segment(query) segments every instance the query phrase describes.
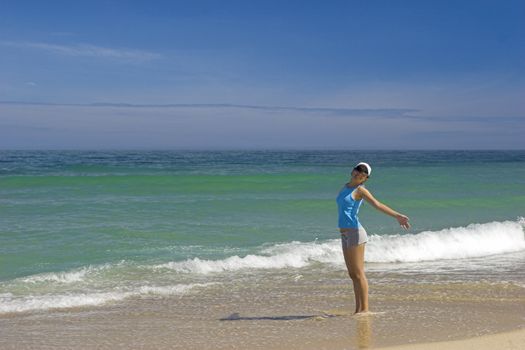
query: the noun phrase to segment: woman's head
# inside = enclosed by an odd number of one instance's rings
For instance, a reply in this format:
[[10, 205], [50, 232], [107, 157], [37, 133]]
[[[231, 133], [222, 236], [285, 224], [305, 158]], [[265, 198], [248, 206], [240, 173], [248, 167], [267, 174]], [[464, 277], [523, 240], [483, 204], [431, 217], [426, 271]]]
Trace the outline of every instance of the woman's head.
[[351, 175], [353, 179], [360, 183], [363, 183], [367, 180], [371, 173], [371, 168], [369, 164], [363, 162], [359, 162], [353, 169]]

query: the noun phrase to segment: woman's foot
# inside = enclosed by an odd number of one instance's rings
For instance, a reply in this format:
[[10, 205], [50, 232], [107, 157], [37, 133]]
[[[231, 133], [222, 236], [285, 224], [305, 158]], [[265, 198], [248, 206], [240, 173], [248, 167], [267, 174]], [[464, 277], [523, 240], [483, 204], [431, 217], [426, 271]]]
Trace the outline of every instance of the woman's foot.
[[365, 310], [363, 310], [355, 311], [354, 315], [365, 315], [370, 313], [371, 312], [367, 309]]

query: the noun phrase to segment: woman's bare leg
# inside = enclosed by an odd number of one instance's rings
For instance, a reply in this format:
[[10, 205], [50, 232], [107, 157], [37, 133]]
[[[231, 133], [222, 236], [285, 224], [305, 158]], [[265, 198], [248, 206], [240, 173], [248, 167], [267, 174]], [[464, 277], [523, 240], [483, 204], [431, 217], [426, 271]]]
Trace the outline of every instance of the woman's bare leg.
[[368, 312], [368, 284], [364, 269], [364, 260], [365, 244], [360, 244], [362, 245], [353, 246], [343, 249], [344, 256], [349, 275], [352, 280], [353, 284], [356, 303], [356, 313], [364, 312]]

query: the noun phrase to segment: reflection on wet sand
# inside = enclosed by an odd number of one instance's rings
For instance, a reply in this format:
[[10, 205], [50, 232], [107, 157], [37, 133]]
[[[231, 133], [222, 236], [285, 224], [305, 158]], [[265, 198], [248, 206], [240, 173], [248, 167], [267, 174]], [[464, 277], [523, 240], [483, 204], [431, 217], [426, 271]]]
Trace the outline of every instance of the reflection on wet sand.
[[372, 314], [364, 314], [355, 316], [356, 322], [356, 342], [359, 348], [360, 349], [364, 349], [372, 347], [373, 343], [372, 324]]

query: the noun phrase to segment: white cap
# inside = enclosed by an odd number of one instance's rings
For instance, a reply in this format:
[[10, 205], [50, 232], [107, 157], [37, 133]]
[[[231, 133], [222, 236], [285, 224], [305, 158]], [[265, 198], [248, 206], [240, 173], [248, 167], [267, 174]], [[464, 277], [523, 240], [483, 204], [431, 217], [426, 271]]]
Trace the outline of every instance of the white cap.
[[372, 170], [369, 164], [364, 162], [362, 162], [358, 163], [355, 167], [357, 167], [361, 165], [365, 166], [367, 168], [368, 174], [369, 175], [371, 175]]

